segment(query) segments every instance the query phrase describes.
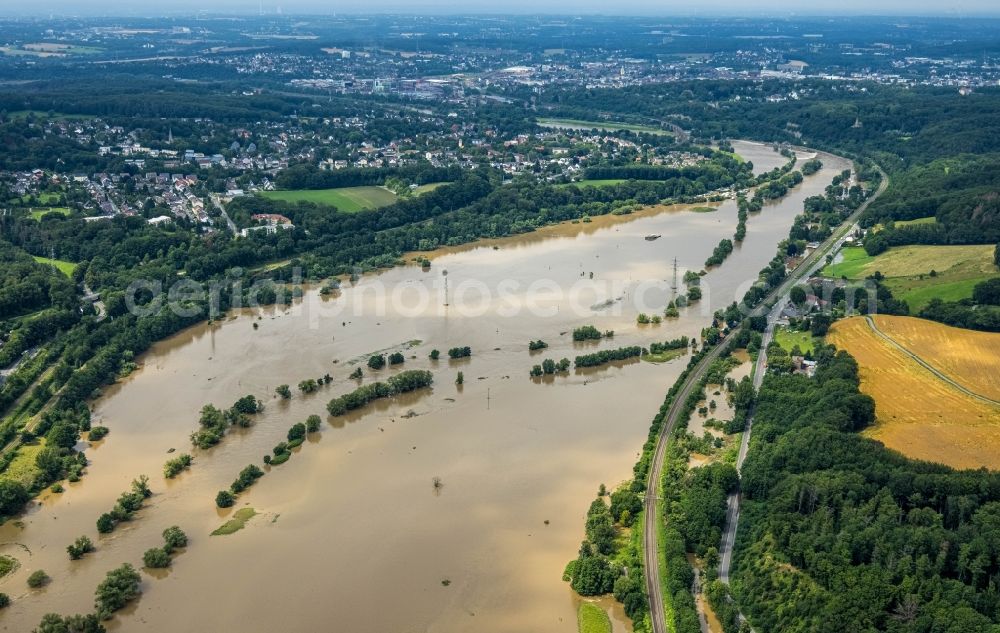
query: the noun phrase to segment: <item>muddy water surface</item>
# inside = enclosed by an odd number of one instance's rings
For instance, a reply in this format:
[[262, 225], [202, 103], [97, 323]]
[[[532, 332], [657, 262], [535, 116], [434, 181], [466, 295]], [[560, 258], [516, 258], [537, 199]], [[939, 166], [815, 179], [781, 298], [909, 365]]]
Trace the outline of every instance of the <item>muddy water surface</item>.
[[[0, 583], [14, 603], [0, 615], [0, 630], [28, 631], [45, 612], [90, 612], [95, 588], [107, 571], [126, 561], [140, 566], [143, 550], [162, 544], [161, 530], [175, 523], [187, 531], [191, 542], [166, 573], [143, 573], [143, 597], [109, 624], [112, 630], [213, 631], [492, 632], [576, 630], [577, 599], [559, 576], [578, 549], [587, 508], [601, 481], [611, 487], [628, 478], [655, 411], [688, 357], [662, 365], [635, 361], [534, 382], [526, 376], [532, 364], [601, 349], [697, 335], [714, 310], [735, 300], [771, 258], [806, 196], [819, 194], [842, 165], [827, 160], [827, 168], [749, 220], [747, 238], [725, 264], [704, 276], [705, 301], [660, 326], [636, 326], [636, 313], [661, 311], [670, 296], [674, 257], [680, 272], [698, 270], [719, 240], [732, 235], [737, 220], [734, 201], [705, 214], [679, 206], [551, 229], [532, 235], [453, 249], [436, 256], [429, 271], [409, 265], [366, 277], [333, 299], [309, 290], [297, 306], [256, 315], [241, 312], [216, 325], [195, 327], [157, 345], [141, 359], [143, 368], [95, 402], [95, 423], [110, 427], [109, 437], [87, 451], [92, 462], [84, 479], [59, 495], [47, 495], [18, 522], [0, 526], [0, 551], [16, 556], [23, 567]], [[356, 387], [347, 377], [357, 360], [390, 347], [407, 355], [405, 367], [433, 370], [435, 386], [340, 418], [326, 418], [326, 400]], [[238, 499], [260, 512], [236, 535], [209, 537], [232, 513], [215, 509], [214, 498], [246, 464], [260, 462], [292, 424], [322, 413], [324, 428]], [[268, 404], [252, 428], [231, 433], [212, 451], [194, 451], [194, 468], [169, 482], [160, 474], [170, 448], [186, 453], [202, 405], [226, 406], [249, 392]], [[143, 510], [109, 536], [97, 536], [94, 524], [135, 476], [148, 473], [155, 494]], [[274, 387], [328, 374], [335, 380], [317, 393], [282, 402], [273, 398]], [[568, 331], [587, 322], [616, 332], [613, 341], [574, 345]], [[64, 548], [82, 533], [93, 537], [99, 551], [80, 561], [69, 561]], [[466, 345], [474, 349], [471, 360], [429, 362], [428, 351]], [[738, 150], [758, 166], [782, 163], [767, 147], [737, 144]], [[24, 580], [34, 569], [45, 569], [54, 580], [45, 589], [29, 591]], [[541, 337], [551, 346], [539, 354], [528, 354], [527, 342]], [[616, 630], [628, 630], [624, 616], [616, 610]], [[465, 385], [454, 385], [457, 372], [464, 372]]]

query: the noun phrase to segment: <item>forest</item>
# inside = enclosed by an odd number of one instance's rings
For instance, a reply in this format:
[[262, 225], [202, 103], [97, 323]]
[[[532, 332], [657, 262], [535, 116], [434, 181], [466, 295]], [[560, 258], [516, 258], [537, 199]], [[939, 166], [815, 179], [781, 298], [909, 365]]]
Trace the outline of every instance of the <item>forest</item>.
[[743, 470], [744, 505], [737, 542], [733, 592], [758, 630], [793, 632], [891, 631], [898, 632], [993, 633], [1000, 619], [1000, 599], [995, 591], [1000, 567], [996, 544], [1000, 535], [1000, 474], [983, 471], [956, 471], [944, 466], [910, 460], [857, 433], [874, 420], [874, 401], [859, 392], [858, 364], [847, 354], [825, 346], [815, 352], [819, 365], [814, 379], [799, 375], [767, 375], [758, 394], [751, 448]]

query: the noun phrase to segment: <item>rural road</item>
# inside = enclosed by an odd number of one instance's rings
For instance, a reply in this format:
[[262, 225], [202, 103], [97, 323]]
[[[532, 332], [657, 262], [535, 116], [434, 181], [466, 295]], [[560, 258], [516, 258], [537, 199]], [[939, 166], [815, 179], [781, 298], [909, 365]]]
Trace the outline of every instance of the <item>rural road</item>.
[[[667, 442], [674, 429], [688, 397], [700, 381], [710, 364], [719, 357], [727, 345], [723, 342], [710, 351], [688, 375], [669, 408], [658, 436], [647, 479], [644, 522], [644, 567], [653, 628], [653, 633], [667, 633], [659, 565], [657, 523], [659, 519], [658, 494]], [[783, 300], [793, 287], [825, 264], [825, 256], [839, 249], [853, 226], [872, 201], [884, 192], [888, 185], [888, 176], [882, 171], [882, 178], [878, 189], [827, 238], [822, 245], [805, 258], [794, 271], [753, 310], [752, 316], [768, 315], [768, 324], [765, 334], [765, 342], [772, 336], [774, 322], [780, 313]], [[726, 532], [724, 532], [720, 554], [720, 578], [727, 582], [739, 516], [740, 499], [738, 490], [728, 499]], [[752, 424], [751, 415], [741, 442], [738, 466], [742, 464], [749, 446]], [[766, 369], [766, 352], [758, 356], [758, 366], [754, 376], [755, 386], [759, 386]]]
[[866, 315], [864, 318], [871, 329], [880, 337], [894, 347], [901, 351], [916, 362], [929, 371], [936, 377], [965, 394], [990, 404], [1000, 406], [1000, 401], [992, 399], [969, 389], [953, 379], [924, 360], [919, 356], [881, 330], [870, 316]]
[[230, 231], [237, 236], [239, 235], [239, 231], [236, 225], [231, 219], [217, 194], [211, 194], [210, 198], [213, 204], [220, 213], [227, 224]]

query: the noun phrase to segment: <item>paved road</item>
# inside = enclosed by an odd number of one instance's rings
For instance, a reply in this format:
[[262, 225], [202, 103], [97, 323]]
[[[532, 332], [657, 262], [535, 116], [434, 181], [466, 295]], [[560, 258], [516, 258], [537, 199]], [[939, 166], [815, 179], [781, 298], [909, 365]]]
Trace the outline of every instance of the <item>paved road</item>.
[[239, 236], [239, 231], [236, 225], [231, 219], [217, 194], [211, 194], [210, 198], [213, 204], [221, 214], [233, 235]]
[[[835, 253], [841, 248], [851, 228], [872, 201], [884, 192], [888, 185], [888, 178], [883, 172], [881, 183], [875, 193], [858, 208], [828, 239], [824, 245], [819, 248], [796, 269], [777, 290], [777, 299], [768, 315], [768, 323], [763, 339], [762, 350], [758, 357], [754, 375], [754, 388], [759, 389], [766, 371], [766, 348], [772, 337], [774, 326], [793, 286], [812, 275], [825, 265], [825, 256], [829, 253]], [[741, 501], [740, 490], [729, 495], [727, 502], [727, 521], [720, 548], [720, 558], [719, 579], [728, 584], [732, 557], [738, 525]], [[737, 469], [740, 470], [746, 457], [752, 432], [753, 415], [748, 420], [737, 458]]]
[[940, 379], [968, 396], [972, 397], [993, 405], [1000, 405], [1000, 401], [996, 400], [975, 392], [967, 388], [933, 366], [901, 344], [880, 329], [871, 317], [866, 315], [865, 318], [869, 326], [877, 335], [902, 352]]
[[[644, 557], [646, 581], [654, 633], [667, 633], [664, 613], [658, 559], [658, 493], [667, 441], [676, 425], [687, 398], [698, 383], [712, 361], [719, 357], [727, 345], [723, 343], [709, 352], [689, 374], [668, 411], [658, 437], [647, 480], [644, 526]], [[879, 188], [818, 248], [803, 260], [797, 268], [751, 313], [755, 316], [768, 315], [768, 326], [765, 332], [766, 341], [773, 333], [773, 326], [791, 289], [803, 279], [817, 271], [825, 264], [825, 256], [840, 248], [852, 227], [871, 202], [885, 191], [889, 178], [883, 173]], [[720, 560], [720, 577], [727, 579], [739, 515], [739, 495], [737, 491], [729, 500], [727, 511], [727, 529], [723, 536], [723, 549], [729, 543], [726, 558]], [[741, 444], [738, 465], [742, 465], [749, 445], [752, 426], [752, 417], [748, 422]], [[766, 352], [759, 355], [754, 381], [756, 386], [763, 379], [766, 361]]]

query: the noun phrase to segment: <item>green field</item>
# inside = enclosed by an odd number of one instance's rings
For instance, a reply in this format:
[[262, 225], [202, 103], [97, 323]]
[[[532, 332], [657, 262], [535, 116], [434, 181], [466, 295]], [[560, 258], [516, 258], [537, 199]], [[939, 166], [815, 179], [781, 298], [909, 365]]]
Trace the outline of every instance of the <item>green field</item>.
[[45, 58], [54, 57], [62, 57], [74, 55], [91, 55], [99, 53], [104, 49], [94, 47], [71, 45], [40, 43], [38, 44], [28, 44], [23, 47], [18, 48], [10, 46], [0, 47], [0, 52], [7, 55], [14, 56], [32, 56]]
[[784, 327], [778, 327], [774, 333], [774, 341], [778, 343], [783, 349], [790, 352], [797, 345], [803, 353], [814, 350], [814, 339], [810, 331], [794, 331]]
[[32, 208], [30, 212], [31, 217], [36, 220], [40, 220], [46, 214], [55, 212], [66, 216], [70, 214], [70, 209], [66, 207], [48, 207], [44, 208]]
[[981, 281], [1000, 276], [1000, 272], [993, 263], [993, 245], [952, 246], [917, 246], [895, 247], [875, 257], [869, 257], [861, 247], [843, 248], [843, 261], [826, 267], [822, 274], [828, 277], [861, 280], [879, 271], [886, 278], [884, 282], [896, 298], [906, 301], [914, 313], [935, 297], [947, 301], [954, 301], [971, 297], [974, 286]]
[[389, 190], [382, 187], [370, 186], [313, 190], [288, 190], [263, 192], [263, 196], [269, 199], [290, 202], [309, 202], [332, 206], [343, 212], [353, 213], [366, 209], [375, 209], [392, 204], [397, 200], [396, 194]]
[[918, 218], [917, 219], [896, 221], [894, 223], [896, 227], [901, 227], [918, 225], [931, 224], [936, 224], [936, 219], [933, 215], [928, 217]]
[[644, 133], [669, 136], [672, 132], [659, 128], [649, 126], [610, 121], [593, 121], [553, 118], [540, 118], [536, 120], [538, 126], [560, 129], [590, 130], [595, 129], [606, 131], [616, 131], [623, 130], [638, 133]]
[[598, 187], [615, 186], [629, 181], [625, 179], [596, 179], [594, 180], [583, 180], [570, 183], [564, 183], [556, 186], [563, 187], [573, 186], [582, 187]]
[[[309, 202], [336, 207], [340, 212], [353, 213], [367, 209], [377, 209], [395, 203], [399, 198], [393, 191], [379, 186], [362, 186], [315, 190], [285, 190], [262, 192], [263, 196], [269, 199], [290, 202]], [[427, 193], [447, 183], [443, 182], [437, 182], [418, 186], [412, 193], [416, 195]]]
[[29, 488], [40, 472], [36, 464], [36, 459], [38, 455], [44, 447], [44, 438], [33, 444], [23, 444], [17, 448], [17, 454], [2, 475], [2, 479], [20, 482]]
[[211, 535], [229, 535], [241, 530], [250, 519], [257, 514], [254, 508], [241, 508], [234, 513], [233, 518], [228, 521], [211, 533]]
[[600, 607], [592, 603], [585, 602], [580, 604], [578, 612], [578, 629], [579, 633], [612, 633], [612, 627], [610, 619], [607, 613]]
[[415, 189], [413, 191], [414, 194], [419, 195], [432, 191], [443, 185], [448, 184], [447, 182], [436, 182], [420, 185]]
[[838, 278], [845, 277], [849, 279], [860, 279], [864, 276], [863, 272], [866, 266], [875, 260], [866, 254], [864, 248], [860, 247], [845, 247], [840, 251], [841, 261], [827, 266], [820, 272], [824, 277]]
[[64, 273], [67, 277], [71, 277], [73, 272], [75, 269], [77, 264], [63, 260], [44, 258], [45, 257], [34, 256], [35, 261], [43, 264], [55, 266], [60, 272]]
[[17, 110], [7, 113], [11, 119], [20, 118], [25, 118], [30, 115], [36, 118], [45, 118], [55, 120], [83, 120], [89, 118], [85, 115], [43, 111], [37, 110]]

